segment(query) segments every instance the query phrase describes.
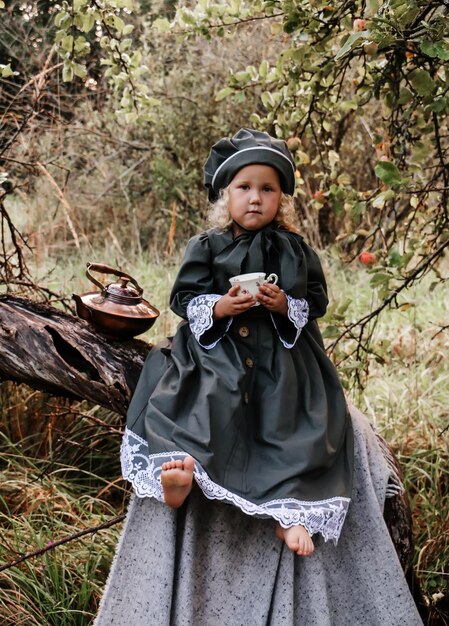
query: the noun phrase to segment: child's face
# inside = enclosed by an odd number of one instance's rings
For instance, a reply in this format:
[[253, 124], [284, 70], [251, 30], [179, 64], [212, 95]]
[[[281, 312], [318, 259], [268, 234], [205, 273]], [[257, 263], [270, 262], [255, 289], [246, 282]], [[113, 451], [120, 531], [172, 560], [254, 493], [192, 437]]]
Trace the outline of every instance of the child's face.
[[234, 222], [232, 228], [234, 236], [240, 234], [245, 230], [258, 230], [272, 222], [278, 211], [282, 194], [278, 172], [270, 166], [258, 164], [251, 164], [239, 170], [229, 185], [228, 208], [230, 215]]

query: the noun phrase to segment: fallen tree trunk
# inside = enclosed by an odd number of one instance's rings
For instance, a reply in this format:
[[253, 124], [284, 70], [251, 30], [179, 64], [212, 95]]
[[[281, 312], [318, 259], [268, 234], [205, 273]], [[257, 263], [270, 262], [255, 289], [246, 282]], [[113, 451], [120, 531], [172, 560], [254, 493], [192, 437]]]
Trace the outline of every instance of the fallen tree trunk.
[[122, 415], [126, 413], [127, 407], [147, 353], [151, 346], [138, 340], [124, 342], [110, 341], [95, 330], [86, 322], [48, 305], [35, 303], [25, 299], [3, 294], [0, 299], [0, 379], [24, 383], [33, 388], [60, 396], [86, 400], [112, 410]]
[[[34, 303], [28, 300], [4, 294], [0, 299], [0, 379], [14, 381], [55, 395], [88, 401], [124, 415], [147, 354], [151, 346], [139, 340], [121, 342], [109, 340], [96, 331], [86, 322], [48, 305]], [[413, 545], [411, 511], [405, 494], [387, 498], [384, 516], [400, 561], [408, 580], [419, 609], [424, 617], [426, 610], [419, 586], [413, 574]], [[398, 462], [387, 444], [393, 463]]]

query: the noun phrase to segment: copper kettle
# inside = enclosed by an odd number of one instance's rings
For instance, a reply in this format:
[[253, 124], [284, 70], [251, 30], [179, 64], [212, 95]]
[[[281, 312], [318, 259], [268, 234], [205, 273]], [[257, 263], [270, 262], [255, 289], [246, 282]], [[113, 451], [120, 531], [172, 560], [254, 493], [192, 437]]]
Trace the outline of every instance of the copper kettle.
[[[90, 281], [100, 288], [101, 292], [89, 292], [79, 296], [73, 293], [72, 297], [75, 301], [77, 315], [93, 324], [95, 328], [110, 338], [118, 340], [126, 340], [145, 332], [152, 326], [159, 315], [159, 311], [147, 301], [142, 298], [143, 289], [139, 286], [136, 280], [129, 275], [104, 264], [87, 262], [86, 275]], [[90, 273], [97, 272], [105, 274], [112, 274], [120, 278], [117, 282], [104, 285]]]

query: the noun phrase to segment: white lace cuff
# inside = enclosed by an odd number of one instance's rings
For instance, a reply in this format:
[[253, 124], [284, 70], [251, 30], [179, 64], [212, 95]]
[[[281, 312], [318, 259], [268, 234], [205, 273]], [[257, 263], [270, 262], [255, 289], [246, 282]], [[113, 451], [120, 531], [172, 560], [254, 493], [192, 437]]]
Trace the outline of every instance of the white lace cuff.
[[228, 321], [224, 332], [212, 343], [206, 345], [201, 342], [201, 337], [207, 330], [211, 329], [214, 323], [213, 316], [213, 308], [215, 304], [222, 296], [217, 294], [205, 294], [194, 297], [189, 303], [187, 307], [187, 316], [191, 330], [197, 341], [201, 346], [207, 349], [213, 348], [227, 332], [232, 322], [232, 318]]
[[288, 309], [288, 318], [293, 324], [296, 329], [296, 334], [292, 342], [289, 341], [283, 338], [279, 328], [276, 324], [274, 316], [271, 314], [272, 320], [280, 340], [284, 346], [284, 347], [289, 349], [294, 346], [301, 332], [303, 327], [307, 324], [309, 315], [309, 303], [303, 298], [297, 299], [285, 293], [287, 299]]
[[[326, 541], [331, 540], [336, 544], [339, 538], [351, 499], [339, 496], [329, 499], [311, 502], [287, 498], [269, 501], [261, 504], [255, 504], [228, 490], [211, 480], [199, 463], [195, 462], [194, 479], [207, 498], [226, 501], [238, 507], [243, 513], [253, 516], [275, 519], [284, 529], [299, 524], [306, 528], [310, 535], [320, 533]], [[121, 448], [121, 461], [123, 477], [132, 483], [135, 494], [139, 497], [153, 497], [162, 502], [164, 498], [160, 479], [162, 464], [168, 460], [184, 459], [187, 455], [181, 451], [164, 452], [150, 455], [147, 442], [126, 427]]]

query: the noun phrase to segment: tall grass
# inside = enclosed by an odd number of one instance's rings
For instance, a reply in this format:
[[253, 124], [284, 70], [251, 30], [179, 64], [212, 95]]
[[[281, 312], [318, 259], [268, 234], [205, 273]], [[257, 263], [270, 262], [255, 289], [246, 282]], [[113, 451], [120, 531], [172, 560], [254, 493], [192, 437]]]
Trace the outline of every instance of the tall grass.
[[[436, 600], [441, 593], [449, 594], [449, 413], [448, 409], [449, 387], [449, 337], [447, 323], [449, 316], [449, 294], [445, 282], [435, 283], [433, 276], [429, 276], [402, 296], [398, 308], [385, 311], [376, 323], [371, 340], [371, 354], [366, 355], [367, 374], [363, 390], [352, 386], [349, 377], [345, 380], [345, 368], [340, 370], [351, 399], [368, 416], [395, 451], [403, 470], [405, 487], [412, 507], [415, 539], [415, 568], [429, 601]], [[378, 304], [369, 285], [369, 275], [356, 264], [346, 269], [333, 262], [328, 268], [331, 300], [344, 301], [352, 299], [345, 316], [350, 320], [359, 318]]]
[[[448, 335], [442, 329], [448, 318], [449, 301], [443, 284], [430, 288], [430, 278], [406, 293], [398, 309], [385, 311], [373, 330], [370, 353], [366, 354], [364, 390], [354, 387], [350, 368], [341, 367], [340, 372], [350, 400], [363, 410], [393, 447], [402, 465], [405, 483], [413, 511], [416, 546], [415, 565], [429, 602], [447, 590], [449, 565], [449, 467], [447, 399], [449, 395]], [[118, 417], [96, 407], [56, 399], [6, 382], [0, 388], [0, 460], [1, 482], [0, 513], [0, 563], [86, 528], [93, 527], [123, 512], [128, 497], [127, 488], [121, 481], [118, 457], [121, 423]], [[65, 545], [0, 573], [0, 621], [2, 625], [83, 625], [91, 623], [96, 611], [121, 526], [116, 526]], [[152, 342], [174, 332], [178, 320], [168, 310], [168, 296], [176, 273], [177, 259], [140, 256], [125, 264], [109, 249], [89, 260], [107, 262], [131, 273], [144, 288], [144, 296], [161, 311], [161, 317], [145, 338]], [[357, 265], [346, 267], [325, 258], [331, 301], [352, 300], [345, 314], [347, 321], [366, 314], [375, 303], [365, 269]], [[85, 258], [71, 256], [49, 273], [42, 263], [36, 271], [36, 279], [45, 274], [46, 286], [68, 295], [91, 290], [91, 285], [84, 276]]]
[[[67, 403], [32, 393], [25, 387], [17, 388], [9, 384], [0, 387], [1, 399], [0, 473], [1, 477], [0, 524], [2, 529], [0, 543], [0, 562], [13, 561], [21, 555], [46, 546], [85, 528], [94, 527], [124, 511], [126, 493], [121, 480], [117, 457], [120, 434], [117, 416], [105, 413], [98, 422], [99, 410], [78, 404], [68, 408]], [[79, 626], [90, 623], [96, 612], [101, 588], [105, 581], [120, 528], [119, 524], [99, 534], [91, 534], [22, 563], [0, 574], [0, 621], [2, 625]], [[89, 419], [93, 414], [97, 418], [94, 423]], [[28, 406], [30, 394], [34, 401]]]

